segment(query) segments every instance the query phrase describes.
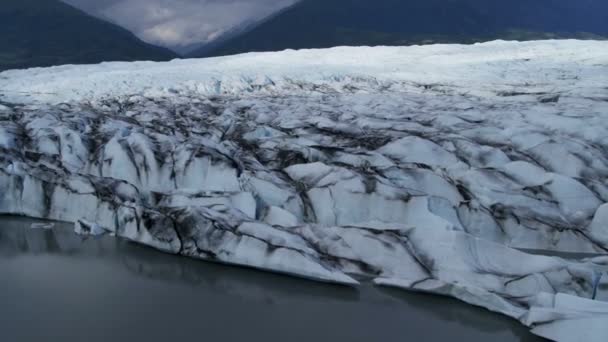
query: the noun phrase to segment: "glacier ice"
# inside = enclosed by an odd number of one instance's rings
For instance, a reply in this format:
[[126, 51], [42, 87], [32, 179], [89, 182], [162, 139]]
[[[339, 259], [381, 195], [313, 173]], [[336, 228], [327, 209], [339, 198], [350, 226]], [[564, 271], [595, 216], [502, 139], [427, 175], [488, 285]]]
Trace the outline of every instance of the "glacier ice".
[[447, 295], [516, 318], [538, 335], [561, 341], [581, 340], [572, 331], [585, 330], [585, 341], [608, 340], [608, 263], [605, 256], [579, 260], [527, 254], [516, 249], [607, 255], [608, 247], [608, 43], [592, 41], [544, 41], [520, 43], [500, 41], [469, 46], [382, 47], [292, 51], [162, 63], [136, 62], [7, 71], [0, 74], [0, 212], [75, 223], [78, 234], [113, 234], [168, 252], [347, 285], [370, 280], [379, 285]]

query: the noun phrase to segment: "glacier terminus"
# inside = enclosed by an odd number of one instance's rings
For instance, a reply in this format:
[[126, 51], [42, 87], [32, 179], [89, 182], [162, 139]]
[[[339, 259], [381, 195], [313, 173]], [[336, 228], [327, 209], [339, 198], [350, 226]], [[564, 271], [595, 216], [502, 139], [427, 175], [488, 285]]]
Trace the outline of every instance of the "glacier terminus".
[[162, 62], [107, 63], [7, 71], [0, 73], [0, 213], [75, 223], [75, 232], [87, 235], [110, 234], [175, 254], [352, 286], [362, 282], [449, 296], [515, 318], [539, 336], [558, 341], [608, 341], [608, 41], [549, 40], [528, 42], [497, 41], [472, 45], [438, 45], [403, 47], [353, 47], [246, 54], [226, 57]]

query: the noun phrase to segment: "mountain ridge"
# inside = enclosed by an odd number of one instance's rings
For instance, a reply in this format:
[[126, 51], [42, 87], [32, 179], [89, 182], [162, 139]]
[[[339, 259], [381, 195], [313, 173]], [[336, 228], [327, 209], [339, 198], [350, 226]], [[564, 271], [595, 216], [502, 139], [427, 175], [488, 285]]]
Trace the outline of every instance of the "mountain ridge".
[[6, 70], [67, 64], [89, 64], [107, 61], [126, 61], [143, 60], [164, 61], [175, 58], [179, 55], [167, 49], [143, 42], [128, 30], [107, 21], [92, 16], [66, 3], [56, 0], [4, 0], [0, 10], [0, 38], [4, 43], [3, 51], [0, 52], [0, 71]]
[[602, 39], [608, 35], [608, 3], [595, 0], [585, 0], [574, 3], [568, 0], [515, 0], [508, 3], [491, 3], [481, 0], [409, 0], [382, 0], [371, 2], [364, 0], [303, 0], [260, 22], [250, 30], [214, 46], [214, 48], [204, 48], [190, 53], [188, 57], [209, 57], [257, 51], [272, 51], [288, 49], [323, 48], [335, 46], [384, 45], [406, 45], [436, 43], [471, 43], [498, 39], [517, 40], [530, 40], [554, 38]]

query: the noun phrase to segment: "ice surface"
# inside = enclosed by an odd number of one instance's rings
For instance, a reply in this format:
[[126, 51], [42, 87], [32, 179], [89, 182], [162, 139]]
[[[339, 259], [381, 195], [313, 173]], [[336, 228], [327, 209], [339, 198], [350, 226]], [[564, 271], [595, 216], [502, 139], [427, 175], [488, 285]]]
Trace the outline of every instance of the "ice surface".
[[605, 254], [608, 250], [608, 42], [572, 41], [494, 42], [467, 46], [381, 47], [291, 51], [161, 63], [135, 62], [0, 72], [0, 213], [74, 222], [78, 234], [113, 234], [175, 254], [256, 268], [324, 281], [356, 285], [356, 279], [372, 279], [380, 285], [447, 295], [518, 319], [539, 335], [558, 340], [606, 341], [608, 286], [608, 262], [604, 255], [580, 261], [526, 254], [512, 248]]
[[542, 293], [539, 297], [543, 297], [529, 312], [526, 316], [524, 323], [533, 327], [532, 332], [538, 335], [555, 341], [574, 342], [583, 341], [596, 342], [605, 341], [608, 337], [608, 329], [606, 329], [608, 321], [608, 303], [595, 301], [563, 294], [551, 295]]

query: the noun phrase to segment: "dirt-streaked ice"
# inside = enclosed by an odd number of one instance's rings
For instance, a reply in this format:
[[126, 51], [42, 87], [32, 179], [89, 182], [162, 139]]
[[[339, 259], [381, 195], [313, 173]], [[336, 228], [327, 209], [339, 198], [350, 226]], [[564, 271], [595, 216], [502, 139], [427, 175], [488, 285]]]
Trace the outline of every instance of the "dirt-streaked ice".
[[512, 248], [606, 254], [608, 243], [608, 42], [567, 40], [518, 43], [499, 41], [469, 46], [447, 45], [412, 47], [341, 48], [241, 55], [212, 59], [100, 64], [0, 72], [0, 213], [75, 222], [81, 234], [114, 234], [172, 253], [262, 269], [325, 281], [356, 285], [358, 279], [372, 279], [376, 284], [448, 295], [516, 318], [538, 335], [561, 341], [586, 341], [608, 340], [608, 263], [603, 256], [582, 261], [526, 254]]

